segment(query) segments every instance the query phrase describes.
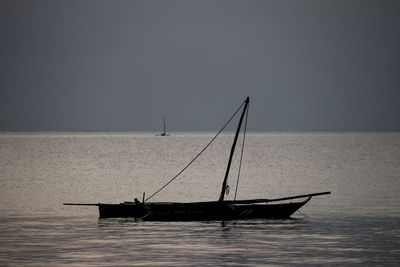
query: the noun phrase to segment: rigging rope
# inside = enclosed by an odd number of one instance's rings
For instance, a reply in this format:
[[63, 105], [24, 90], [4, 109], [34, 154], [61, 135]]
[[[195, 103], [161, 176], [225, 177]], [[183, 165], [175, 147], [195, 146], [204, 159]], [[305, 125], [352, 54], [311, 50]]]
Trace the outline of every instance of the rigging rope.
[[170, 180], [164, 185], [154, 193], [152, 195], [145, 199], [146, 202], [162, 190], [178, 177], [181, 174], [201, 155], [209, 146], [218, 136], [226, 127], [231, 121], [243, 106], [245, 104], [245, 100], [238, 108], [225, 124], [221, 129], [211, 140], [197, 155], [194, 159], [193, 159], [177, 174]]
[[235, 191], [234, 200], [236, 200], [237, 191], [238, 187], [240, 174], [241, 170], [242, 161], [244, 148], [245, 140], [247, 125], [248, 116], [249, 110], [249, 105], [246, 112], [246, 114], [245, 125], [243, 134], [243, 138], [242, 143], [241, 152], [239, 164], [238, 173], [237, 181]]
[[304, 214], [299, 210], [297, 210], [300, 214], [307, 218], [311, 218], [310, 217]]

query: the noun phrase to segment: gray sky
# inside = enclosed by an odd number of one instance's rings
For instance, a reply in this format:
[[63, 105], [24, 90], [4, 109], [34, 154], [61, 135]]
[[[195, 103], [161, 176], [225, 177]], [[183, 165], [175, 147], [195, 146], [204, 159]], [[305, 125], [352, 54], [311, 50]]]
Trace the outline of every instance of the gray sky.
[[213, 131], [218, 129], [247, 95], [251, 98], [248, 130], [259, 131], [358, 130], [400, 130], [400, 1], [337, 0], [333, 1], [316, 0], [236, 1], [98, 1], [41, 1], [0, 0], [0, 131], [70, 131], [83, 130], [106, 131], [161, 131], [163, 114], [167, 117], [169, 131]]

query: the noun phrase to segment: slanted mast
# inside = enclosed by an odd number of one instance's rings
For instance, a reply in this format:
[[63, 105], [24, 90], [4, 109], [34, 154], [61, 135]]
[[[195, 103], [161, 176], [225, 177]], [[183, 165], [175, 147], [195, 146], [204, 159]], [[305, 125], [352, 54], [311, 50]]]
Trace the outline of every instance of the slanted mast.
[[237, 129], [235, 135], [233, 143], [231, 149], [227, 167], [225, 175], [223, 182], [221, 191], [219, 199], [220, 203], [221, 202], [224, 200], [224, 196], [226, 191], [226, 187], [227, 179], [228, 178], [231, 164], [235, 149], [237, 141], [240, 131], [243, 119], [244, 116], [248, 109], [249, 101], [249, 97], [247, 97], [244, 103], [244, 105], [242, 113], [240, 117]]

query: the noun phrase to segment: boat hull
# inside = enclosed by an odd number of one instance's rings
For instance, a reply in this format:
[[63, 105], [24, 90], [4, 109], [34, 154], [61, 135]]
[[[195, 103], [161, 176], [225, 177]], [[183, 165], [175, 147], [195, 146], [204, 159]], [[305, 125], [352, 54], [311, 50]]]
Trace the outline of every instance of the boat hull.
[[132, 203], [110, 204], [98, 204], [100, 218], [132, 218], [150, 221], [196, 221], [225, 220], [267, 219], [279, 219], [288, 218], [296, 211], [309, 201], [309, 198], [301, 202], [296, 202], [273, 204], [230, 204], [214, 202], [178, 203], [152, 203], [138, 204]]

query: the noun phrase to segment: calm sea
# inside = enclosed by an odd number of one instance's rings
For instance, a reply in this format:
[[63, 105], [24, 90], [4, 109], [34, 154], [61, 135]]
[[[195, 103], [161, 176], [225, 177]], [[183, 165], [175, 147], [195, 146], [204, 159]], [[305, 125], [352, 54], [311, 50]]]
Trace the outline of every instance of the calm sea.
[[[144, 191], [148, 197], [181, 170], [203, 147], [214, 135], [205, 133], [173, 133], [168, 137], [156, 137], [151, 133], [2, 133], [0, 137], [0, 266], [222, 266], [309, 265], [400, 265], [400, 133], [251, 133], [247, 135], [237, 199], [271, 198], [325, 191], [332, 191], [331, 195], [315, 197], [289, 220], [275, 220], [191, 222], [145, 222], [123, 219], [98, 219], [97, 207], [62, 206], [63, 202], [98, 203], [117, 203], [142, 197]], [[175, 181], [154, 197], [151, 201], [205, 201], [218, 199], [232, 140], [231, 133], [220, 138], [188, 169]], [[232, 189], [227, 198], [232, 200], [236, 183], [239, 157], [235, 157], [229, 183]]]

